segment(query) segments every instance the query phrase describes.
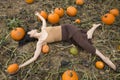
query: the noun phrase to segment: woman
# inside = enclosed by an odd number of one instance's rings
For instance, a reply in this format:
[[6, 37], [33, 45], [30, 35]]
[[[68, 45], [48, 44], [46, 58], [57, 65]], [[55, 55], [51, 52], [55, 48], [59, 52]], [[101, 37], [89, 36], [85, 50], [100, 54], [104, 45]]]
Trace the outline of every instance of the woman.
[[76, 45], [82, 48], [88, 52], [94, 54], [95, 54], [101, 58], [106, 64], [114, 70], [116, 70], [116, 66], [113, 64], [109, 58], [104, 56], [99, 50], [92, 46], [91, 42], [90, 41], [92, 38], [93, 33], [97, 27], [98, 27], [102, 24], [93, 24], [93, 27], [89, 30], [87, 32], [83, 30], [80, 30], [76, 27], [70, 24], [66, 24], [58, 26], [46, 27], [46, 22], [44, 18], [37, 12], [35, 12], [35, 15], [39, 17], [42, 21], [42, 26], [40, 34], [39, 31], [38, 33], [36, 29], [34, 30], [30, 30], [32, 31], [27, 32], [28, 37], [29, 37], [28, 39], [24, 39], [20, 41], [20, 44], [25, 42], [26, 41], [30, 41], [36, 39], [38, 39], [37, 46], [36, 44], [36, 49], [33, 57], [24, 63], [19, 66], [19, 68], [21, 68], [35, 61], [39, 56], [41, 52], [41, 49], [42, 45], [47, 44], [45, 43], [50, 43], [60, 41], [66, 41], [71, 42]]

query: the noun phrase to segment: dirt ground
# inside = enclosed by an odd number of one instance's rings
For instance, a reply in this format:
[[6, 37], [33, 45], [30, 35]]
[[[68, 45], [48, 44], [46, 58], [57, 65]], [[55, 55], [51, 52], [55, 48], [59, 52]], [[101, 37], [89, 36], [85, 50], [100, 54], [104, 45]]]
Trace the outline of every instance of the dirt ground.
[[[101, 22], [101, 16], [109, 12], [109, 10], [113, 8], [118, 8], [120, 11], [120, 0], [85, 0], [85, 4], [81, 6], [79, 6], [75, 4], [75, 0], [37, 0], [32, 4], [28, 4], [23, 0], [0, 0], [0, 80], [61, 80], [61, 76], [64, 71], [69, 69], [74, 70], [76, 71], [79, 77], [79, 80], [120, 80], [120, 70], [119, 65], [120, 67], [120, 16], [117, 16], [115, 22], [111, 25], [107, 25]], [[35, 50], [36, 42], [32, 42], [25, 45], [26, 46], [18, 47], [18, 42], [13, 40], [10, 36], [10, 31], [12, 30], [11, 26], [20, 26], [25, 28], [26, 29], [33, 29], [37, 28], [37, 29], [41, 26], [41, 22], [38, 22], [36, 17], [34, 14], [35, 11], [39, 11], [43, 10], [47, 12], [47, 13], [51, 13], [56, 7], [61, 7], [66, 11], [67, 6], [74, 6], [77, 8], [78, 12], [76, 16], [74, 17], [69, 17], [65, 12], [65, 15], [61, 18], [60, 19], [59, 23], [54, 25], [61, 25], [59, 24], [69, 23], [73, 24], [77, 26], [81, 29], [89, 29], [91, 28], [93, 23], [100, 23], [103, 25], [97, 29], [94, 34], [93, 42], [94, 44], [93, 45], [99, 49], [102, 53], [108, 57], [118, 66], [117, 71], [117, 72], [110, 69], [105, 63], [105, 65], [104, 69], [100, 70], [95, 67], [95, 62], [101, 59], [94, 55], [92, 55], [83, 50], [79, 50], [79, 54], [74, 56], [69, 53], [69, 50], [71, 46], [69, 43], [65, 42], [61, 42], [49, 44], [50, 48], [50, 50], [49, 54], [43, 54], [41, 53], [40, 57], [33, 63], [19, 70], [16, 74], [12, 75], [8, 74], [6, 70], [9, 64], [16, 63], [20, 64], [26, 61], [33, 56]], [[78, 24], [74, 22], [76, 18], [80, 18], [81, 22], [82, 23]], [[49, 26], [51, 25], [47, 20], [47, 25]], [[14, 24], [10, 23], [11, 21], [16, 23], [18, 24]]]

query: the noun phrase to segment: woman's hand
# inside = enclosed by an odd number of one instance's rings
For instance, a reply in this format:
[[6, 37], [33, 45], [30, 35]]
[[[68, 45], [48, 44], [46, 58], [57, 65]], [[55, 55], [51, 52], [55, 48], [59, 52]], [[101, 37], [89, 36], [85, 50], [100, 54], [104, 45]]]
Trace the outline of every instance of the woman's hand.
[[35, 11], [35, 15], [38, 16], [39, 14], [39, 12], [37, 11]]

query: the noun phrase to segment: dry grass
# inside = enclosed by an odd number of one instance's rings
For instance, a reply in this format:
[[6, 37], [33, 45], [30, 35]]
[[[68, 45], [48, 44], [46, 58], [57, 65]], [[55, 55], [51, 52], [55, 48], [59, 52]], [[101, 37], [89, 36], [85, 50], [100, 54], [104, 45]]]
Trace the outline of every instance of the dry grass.
[[[94, 35], [95, 36], [93, 40], [94, 46], [95, 46], [111, 59], [117, 66], [120, 66], [120, 53], [119, 55], [120, 50], [116, 47], [120, 46], [120, 36], [119, 38], [120, 32], [120, 16], [116, 17], [116, 20], [114, 24], [110, 25], [106, 25], [101, 22], [101, 16], [106, 13], [110, 11], [109, 10], [113, 8], [118, 8], [120, 11], [120, 1], [118, 0], [85, 0], [85, 4], [82, 6], [78, 6], [75, 4], [75, 0], [37, 0], [32, 4], [27, 4], [22, 0], [16, 1], [18, 0], [2, 0], [0, 3], [0, 80], [61, 80], [61, 75], [65, 70], [69, 69], [73, 69], [78, 73], [79, 79], [80, 80], [120, 80], [120, 68], [118, 67], [117, 72], [116, 72], [111, 69], [110, 69], [106, 64], [104, 69], [103, 70], [99, 70], [95, 68], [95, 62], [100, 59], [96, 56], [90, 54], [84, 51], [80, 51], [79, 55], [75, 56], [69, 54], [69, 50], [70, 44], [61, 42], [57, 43], [49, 44], [49, 45], [51, 49], [50, 53], [46, 55], [42, 54], [41, 55], [38, 59], [38, 60], [31, 64], [21, 69], [18, 73], [14, 75], [10, 75], [5, 71], [8, 65], [13, 63], [17, 63], [20, 64], [32, 57], [35, 49], [36, 42], [33, 42], [26, 45], [22, 47], [18, 47], [18, 43], [17, 42], [12, 40], [9, 35], [11, 28], [10, 26], [14, 26], [10, 24], [9, 23], [8, 19], [9, 20], [17, 19], [17, 23], [20, 23], [17, 25], [24, 27], [25, 29], [30, 28], [28, 29], [38, 28], [42, 24], [39, 22], [37, 22], [36, 18], [34, 15], [34, 11], [39, 10], [45, 10], [49, 13], [56, 7], [61, 7], [65, 9], [69, 6], [73, 6], [77, 7], [78, 11], [78, 15], [74, 17], [70, 17], [65, 14], [64, 16], [57, 25], [67, 23], [71, 23], [77, 26], [82, 29], [87, 29], [91, 28], [92, 24], [95, 23], [102, 23], [102, 27], [98, 28]], [[76, 18], [80, 18], [81, 20], [81, 24], [77, 24], [73, 22]], [[48, 25], [52, 25], [50, 24], [48, 23]]]

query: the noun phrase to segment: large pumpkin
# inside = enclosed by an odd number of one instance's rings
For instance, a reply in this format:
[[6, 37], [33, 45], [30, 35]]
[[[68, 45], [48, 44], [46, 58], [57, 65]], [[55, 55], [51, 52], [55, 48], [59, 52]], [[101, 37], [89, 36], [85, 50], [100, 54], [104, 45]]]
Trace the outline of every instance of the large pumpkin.
[[58, 14], [54, 13], [52, 13], [48, 15], [48, 20], [51, 24], [55, 24], [59, 22], [59, 18], [60, 19]]
[[[46, 11], [41, 11], [39, 12], [41, 16], [45, 19], [47, 19], [48, 16]], [[38, 17], [39, 22], [40, 20], [40, 18]]]
[[115, 19], [115, 18], [112, 14], [108, 13], [102, 16], [102, 22], [108, 25], [110, 25], [114, 23]]
[[62, 80], [78, 80], [78, 76], [76, 72], [72, 70], [68, 70], [64, 72], [62, 76]]
[[58, 14], [60, 18], [61, 17], [64, 15], [64, 11], [63, 8], [55, 8], [54, 13]]
[[77, 12], [77, 9], [75, 7], [71, 6], [70, 5], [67, 9], [66, 13], [70, 16], [72, 16], [70, 17], [76, 16]]
[[25, 30], [23, 28], [19, 27], [18, 27], [14, 29], [13, 29], [10, 34], [11, 38], [14, 40], [18, 41], [22, 39], [25, 35]]

